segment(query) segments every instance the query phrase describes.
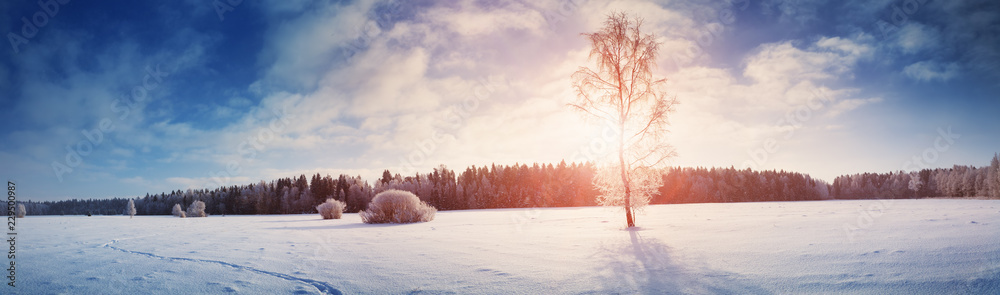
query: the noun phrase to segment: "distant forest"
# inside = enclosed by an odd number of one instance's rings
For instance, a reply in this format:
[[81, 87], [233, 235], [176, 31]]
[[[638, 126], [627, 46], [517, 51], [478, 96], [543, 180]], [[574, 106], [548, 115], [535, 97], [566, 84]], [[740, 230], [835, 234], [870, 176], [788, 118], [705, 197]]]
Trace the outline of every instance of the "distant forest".
[[[408, 190], [440, 210], [505, 208], [594, 206], [597, 193], [591, 182], [596, 168], [592, 163], [516, 165], [509, 166], [469, 167], [460, 173], [441, 166], [428, 173], [405, 176], [384, 171], [382, 177], [374, 182], [365, 181], [359, 176], [305, 175], [239, 186], [166, 192], [134, 198], [138, 215], [170, 215], [172, 206], [179, 204], [184, 208], [196, 200], [206, 202], [206, 212], [211, 215], [240, 214], [283, 214], [316, 213], [315, 207], [330, 197], [347, 203], [346, 212], [357, 212], [364, 209], [375, 194], [390, 189]], [[831, 184], [796, 172], [739, 170], [734, 168], [668, 168], [663, 170], [663, 183], [659, 195], [652, 197], [651, 204], [786, 201], [841, 199], [887, 199], [942, 197], [979, 197], [1000, 198], [1000, 159], [996, 154], [988, 167], [961, 166], [945, 169], [925, 169], [914, 172], [869, 173], [839, 176]], [[24, 202], [28, 215], [122, 215], [129, 198]]]

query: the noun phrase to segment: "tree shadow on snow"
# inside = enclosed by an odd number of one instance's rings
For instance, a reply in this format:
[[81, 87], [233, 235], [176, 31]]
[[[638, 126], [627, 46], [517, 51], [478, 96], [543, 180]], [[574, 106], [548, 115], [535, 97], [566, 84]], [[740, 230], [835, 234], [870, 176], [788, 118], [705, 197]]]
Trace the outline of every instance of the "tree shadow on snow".
[[709, 269], [710, 268], [679, 262], [673, 256], [673, 250], [667, 245], [655, 238], [645, 237], [640, 233], [641, 229], [628, 229], [629, 241], [604, 244], [593, 257], [601, 262], [596, 270], [603, 288], [594, 292], [601, 294], [770, 294], [772, 293], [753, 284], [738, 274]]

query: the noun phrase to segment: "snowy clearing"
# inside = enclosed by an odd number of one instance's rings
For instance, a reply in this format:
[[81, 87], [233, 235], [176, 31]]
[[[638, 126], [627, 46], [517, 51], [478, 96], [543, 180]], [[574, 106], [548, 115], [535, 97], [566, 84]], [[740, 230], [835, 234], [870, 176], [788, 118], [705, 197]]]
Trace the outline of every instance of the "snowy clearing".
[[484, 294], [728, 293], [751, 294], [788, 293], [837, 293], [1000, 294], [1000, 201], [991, 200], [838, 201], [662, 205], [650, 206], [637, 216], [638, 230], [623, 230], [623, 214], [618, 210], [600, 207], [442, 211], [432, 222], [400, 225], [363, 225], [357, 214], [345, 214], [341, 220], [324, 220], [318, 215], [235, 216], [181, 219], [169, 216], [28, 216], [17, 223], [17, 288], [5, 287], [4, 293], [27, 294], [159, 293], [334, 294], [376, 293], [381, 294]]

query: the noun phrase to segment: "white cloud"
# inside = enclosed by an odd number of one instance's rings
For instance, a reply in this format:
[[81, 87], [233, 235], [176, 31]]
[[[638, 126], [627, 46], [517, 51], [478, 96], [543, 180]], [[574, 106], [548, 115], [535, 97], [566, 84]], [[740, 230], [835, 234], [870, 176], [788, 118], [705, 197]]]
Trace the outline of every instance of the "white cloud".
[[814, 48], [821, 49], [825, 49], [830, 51], [839, 53], [842, 62], [852, 65], [859, 60], [871, 57], [874, 50], [869, 44], [873, 41], [872, 36], [865, 34], [859, 34], [852, 39], [837, 37], [823, 37], [815, 43]]
[[331, 74], [327, 81], [339, 89], [346, 90], [353, 98], [348, 113], [358, 117], [383, 116], [392, 115], [402, 111], [425, 111], [437, 108], [442, 99], [439, 93], [430, 89], [434, 80], [425, 76], [430, 60], [428, 53], [422, 48], [418, 47], [395, 51], [385, 50], [381, 44], [367, 52], [349, 67]]
[[766, 0], [760, 2], [763, 14], [774, 14], [778, 15], [778, 19], [783, 22], [790, 22], [803, 27], [804, 24], [818, 20], [818, 16], [820, 7], [828, 2], [827, 1], [819, 0], [782, 1], [782, 0]]
[[[854, 38], [821, 38], [814, 43], [799, 45], [794, 40], [763, 44], [744, 59], [742, 70], [697, 66], [685, 67], [670, 76], [668, 90], [682, 101], [673, 119], [673, 135], [671, 139], [675, 143], [680, 154], [678, 165], [739, 166], [750, 158], [748, 151], [759, 148], [766, 139], [780, 139], [778, 145], [786, 146], [782, 153], [796, 154], [790, 144], [804, 137], [807, 129], [809, 134], [834, 132], [822, 126], [836, 125], [845, 113], [866, 105], [880, 102], [881, 98], [857, 98], [858, 89], [847, 87], [830, 87], [823, 84], [840, 85], [850, 84], [857, 62], [872, 57], [871, 36], [858, 35]], [[765, 168], [773, 166], [762, 165], [754, 168]]]
[[933, 27], [912, 21], [905, 25], [897, 32], [894, 45], [898, 47], [903, 53], [912, 54], [934, 49], [942, 45], [942, 39], [939, 32]]
[[942, 64], [938, 62], [928, 61], [922, 61], [906, 66], [903, 70], [903, 74], [908, 77], [921, 82], [929, 82], [940, 81], [942, 82], [950, 80], [958, 75], [960, 69], [957, 63]]
[[768, 94], [785, 89], [803, 81], [821, 82], [828, 80], [849, 80], [853, 78], [852, 69], [859, 60], [869, 58], [873, 51], [865, 42], [871, 38], [861, 34], [854, 40], [837, 37], [829, 38], [823, 38], [802, 50], [795, 46], [792, 41], [786, 41], [761, 45], [754, 54], [745, 59], [744, 76], [756, 82], [767, 86]]
[[858, 108], [865, 105], [882, 102], [884, 100], [878, 96], [873, 98], [859, 99], [845, 99], [838, 102], [833, 105], [827, 113], [827, 116], [834, 117], [842, 113], [850, 111]]
[[540, 30], [546, 21], [538, 11], [516, 2], [499, 2], [494, 4], [500, 7], [484, 7], [471, 0], [465, 0], [453, 5], [434, 7], [423, 13], [423, 18], [432, 22], [441, 29], [450, 30], [464, 36], [475, 36], [488, 35], [503, 30], [524, 30], [534, 34], [541, 34]]
[[[306, 10], [301, 16], [293, 19], [281, 18], [275, 19], [267, 35], [267, 46], [260, 55], [260, 59], [268, 66], [265, 79], [259, 82], [266, 82], [267, 86], [280, 89], [313, 88], [326, 71], [346, 57], [343, 50], [355, 50], [356, 45], [362, 47], [373, 38], [378, 38], [381, 33], [377, 25], [366, 16], [372, 5], [371, 1], [360, 1], [347, 5], [333, 5]], [[302, 8], [297, 5], [291, 8], [278, 5], [277, 9], [273, 5], [267, 7], [281, 10], [288, 9], [297, 10]], [[265, 13], [278, 13], [267, 9]]]

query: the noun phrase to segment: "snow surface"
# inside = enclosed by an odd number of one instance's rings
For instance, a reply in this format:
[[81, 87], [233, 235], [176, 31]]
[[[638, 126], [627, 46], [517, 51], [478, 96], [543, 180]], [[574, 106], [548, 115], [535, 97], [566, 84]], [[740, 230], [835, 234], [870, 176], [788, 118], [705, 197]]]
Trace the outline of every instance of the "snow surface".
[[227, 216], [182, 219], [168, 216], [28, 216], [17, 223], [17, 288], [4, 287], [2, 293], [27, 294], [145, 294], [240, 293], [251, 294], [451, 294], [485, 293], [489, 294], [726, 293], [746, 294], [814, 293], [1000, 294], [1000, 200], [878, 200], [664, 205], [650, 206], [636, 218], [640, 229], [623, 230], [623, 215], [619, 210], [599, 207], [449, 211], [438, 212], [434, 222], [399, 225], [369, 225], [361, 223], [357, 214], [345, 214], [341, 220], [321, 220], [319, 215]]

